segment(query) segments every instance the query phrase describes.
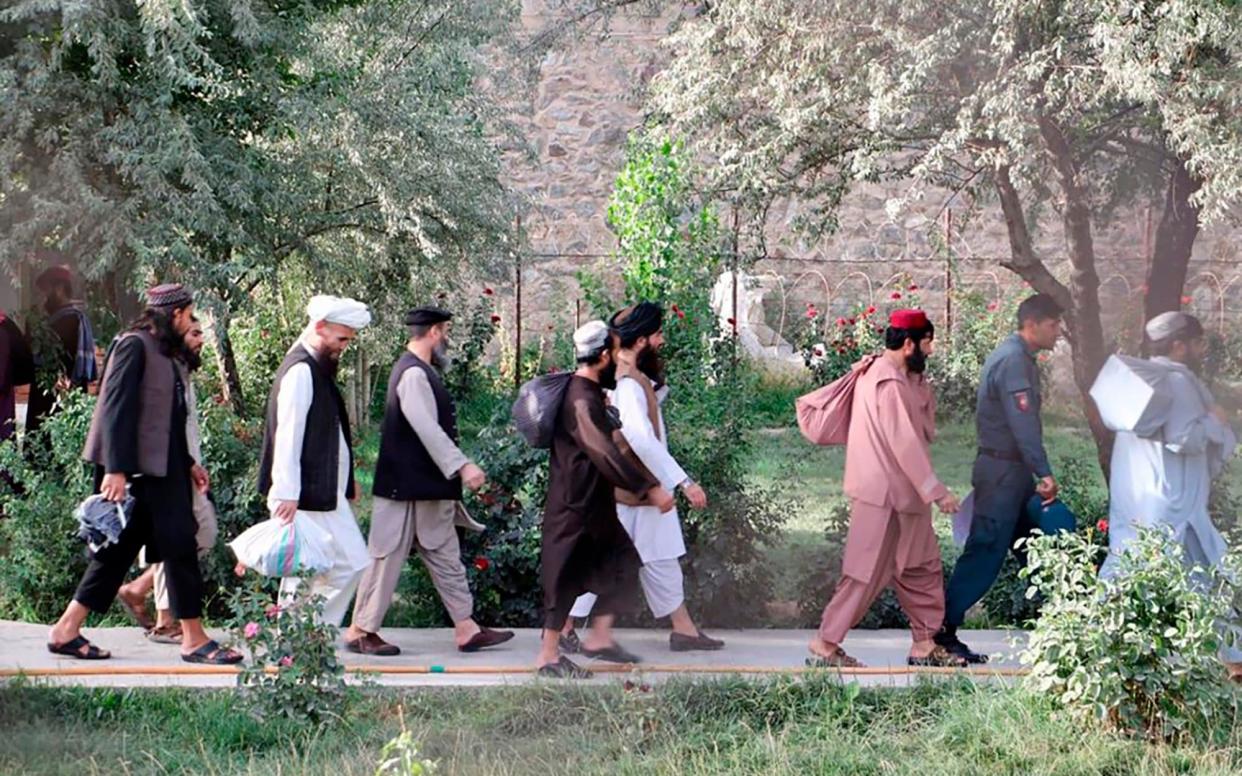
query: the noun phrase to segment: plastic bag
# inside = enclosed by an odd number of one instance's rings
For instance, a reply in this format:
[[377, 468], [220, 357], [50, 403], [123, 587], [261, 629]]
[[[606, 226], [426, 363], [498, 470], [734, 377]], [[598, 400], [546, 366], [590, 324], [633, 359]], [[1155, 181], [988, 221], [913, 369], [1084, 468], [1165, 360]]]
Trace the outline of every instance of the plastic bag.
[[79, 504], [74, 513], [79, 525], [78, 537], [86, 543], [92, 552], [96, 552], [105, 547], [117, 543], [122, 532], [131, 517], [135, 503], [127, 486], [125, 499], [120, 503], [107, 501], [101, 494], [92, 495]]
[[312, 576], [326, 571], [333, 565], [332, 536], [306, 516], [298, 514], [290, 524], [284, 524], [274, 518], [252, 526], [229, 543], [240, 564], [268, 577], [295, 577]]
[[529, 445], [536, 448], [551, 448], [555, 425], [572, 373], [562, 372], [537, 377], [523, 384], [512, 407], [512, 418], [516, 429]]

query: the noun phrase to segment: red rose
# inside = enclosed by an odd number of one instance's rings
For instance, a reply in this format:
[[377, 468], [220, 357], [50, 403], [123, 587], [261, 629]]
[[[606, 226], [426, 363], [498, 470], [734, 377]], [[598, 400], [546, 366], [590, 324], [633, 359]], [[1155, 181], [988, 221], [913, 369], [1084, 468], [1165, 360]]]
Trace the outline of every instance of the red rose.
[[1181, 304], [1185, 305], [1190, 304], [1193, 300], [1191, 296], [1185, 295], [1181, 297]]
[[807, 308], [806, 315], [807, 319], [813, 319], [817, 317], [818, 311], [813, 308]]
[[727, 319], [727, 323], [731, 326], [735, 326], [736, 322], [734, 318], [731, 317]]
[[871, 315], [877, 313], [877, 308], [874, 306], [869, 306], [866, 310], [866, 315]]
[[499, 323], [501, 319], [499, 315], [493, 313], [490, 317], [491, 323], [495, 324]]
[[891, 299], [895, 300], [899, 300], [902, 298], [902, 294], [900, 292], [894, 291], [891, 295]]
[[676, 304], [672, 304], [671, 308], [675, 315], [680, 319], [685, 319], [685, 314]]
[[494, 293], [493, 289], [489, 287], [485, 287], [483, 291], [483, 296], [492, 296]]
[[856, 319], [854, 318], [849, 318], [847, 322], [848, 324], [852, 326], [856, 324]]
[[1100, 519], [1096, 525], [1097, 530], [1103, 533], [1108, 533], [1109, 523], [1107, 519]]
[[987, 306], [987, 310], [990, 312], [995, 312], [998, 308], [997, 302], [990, 302]]
[[912, 292], [920, 290], [919, 289], [918, 285], [914, 284], [911, 284], [908, 289], [908, 290]]
[[474, 567], [481, 572], [487, 570], [490, 566], [490, 562], [486, 557], [479, 556], [474, 559]]
[[836, 326], [842, 327], [846, 325], [846, 320], [843, 316], [836, 319]]
[[822, 347], [816, 346], [813, 350], [813, 354], [818, 357], [824, 354]]

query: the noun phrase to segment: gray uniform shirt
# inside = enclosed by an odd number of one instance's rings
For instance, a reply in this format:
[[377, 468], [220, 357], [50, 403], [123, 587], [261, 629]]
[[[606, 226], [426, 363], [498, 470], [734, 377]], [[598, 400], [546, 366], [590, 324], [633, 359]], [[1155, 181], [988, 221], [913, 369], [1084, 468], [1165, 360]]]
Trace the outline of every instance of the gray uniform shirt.
[[1042, 441], [1041, 402], [1041, 381], [1034, 350], [1029, 349], [1016, 332], [1004, 340], [988, 358], [983, 367], [977, 398], [976, 420], [978, 445], [982, 448], [1017, 457], [1039, 478], [1047, 477], [1052, 473]]

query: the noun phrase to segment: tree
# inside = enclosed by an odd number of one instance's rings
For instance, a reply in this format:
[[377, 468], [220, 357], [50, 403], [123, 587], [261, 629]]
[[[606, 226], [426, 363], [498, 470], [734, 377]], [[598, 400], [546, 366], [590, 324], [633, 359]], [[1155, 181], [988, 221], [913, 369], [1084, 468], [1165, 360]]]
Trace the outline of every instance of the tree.
[[283, 266], [294, 257], [310, 270], [310, 287], [384, 302], [409, 289], [418, 276], [452, 277], [504, 254], [511, 233], [512, 207], [500, 179], [498, 140], [503, 139], [503, 108], [481, 84], [485, 48], [500, 56], [516, 5], [502, 0], [474, 0], [459, 3], [406, 0], [116, 0], [87, 4], [56, 0], [24, 0], [1, 12], [0, 78], [0, 260], [12, 278], [37, 250], [49, 246], [76, 257], [89, 278], [115, 271], [138, 287], [151, 277], [183, 279], [210, 296], [225, 392], [240, 409], [241, 389], [229, 326], [261, 284], [274, 289]]
[[[689, 138], [695, 150], [716, 161], [706, 185], [752, 218], [750, 236], [761, 252], [763, 215], [775, 199], [793, 197], [814, 205], [802, 225], [812, 235], [834, 228], [836, 206], [859, 181], [906, 180], [911, 200], [934, 188], [998, 203], [1008, 229], [1010, 254], [1001, 264], [1065, 306], [1075, 381], [1082, 394], [1106, 473], [1111, 441], [1086, 394], [1108, 353], [1100, 314], [1093, 223], [1134, 198], [1166, 192], [1151, 277], [1164, 287], [1148, 299], [1148, 313], [1178, 306], [1189, 254], [1201, 222], [1226, 215], [1242, 188], [1237, 162], [1242, 150], [1237, 111], [1241, 20], [1235, 4], [1201, 0], [1154, 4], [1124, 0], [991, 0], [981, 5], [898, 0], [872, 3], [721, 0], [671, 36], [673, 62], [655, 82], [651, 106], [673, 131]], [[1060, 221], [1071, 269], [1065, 279], [1054, 275], [1032, 236], [1049, 211]]]

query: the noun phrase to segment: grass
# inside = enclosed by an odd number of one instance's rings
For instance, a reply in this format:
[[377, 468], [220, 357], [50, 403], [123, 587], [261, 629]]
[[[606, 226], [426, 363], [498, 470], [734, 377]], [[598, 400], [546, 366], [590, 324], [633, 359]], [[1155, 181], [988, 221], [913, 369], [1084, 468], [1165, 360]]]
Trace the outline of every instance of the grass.
[[533, 686], [506, 688], [375, 692], [356, 702], [344, 721], [319, 729], [275, 721], [261, 723], [240, 712], [231, 691], [60, 689], [21, 686], [0, 690], [0, 772], [52, 774], [373, 774], [380, 747], [400, 730], [398, 706], [423, 755], [438, 760], [441, 774], [894, 774], [917, 773], [929, 776], [967, 774], [1233, 774], [1242, 769], [1242, 745], [1233, 708], [1226, 711], [1217, 730], [1201, 735], [1198, 743], [1178, 748], [1151, 746], [1058, 716], [1046, 702], [1021, 690], [963, 682], [929, 683], [907, 690], [871, 690], [840, 686], [827, 677], [764, 680], [672, 681], [648, 693], [623, 691], [619, 683], [603, 687]]

